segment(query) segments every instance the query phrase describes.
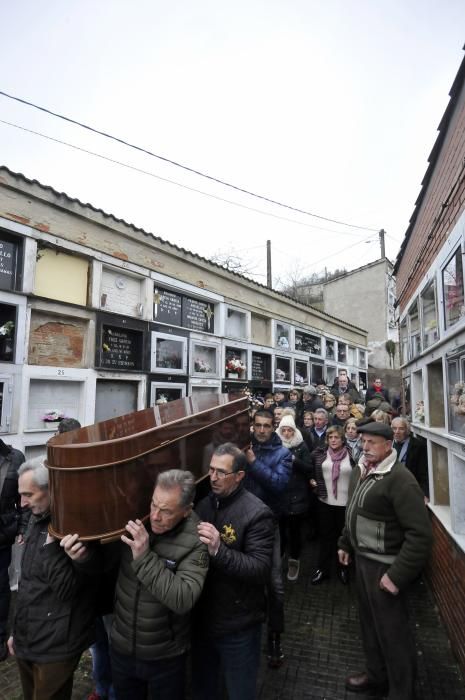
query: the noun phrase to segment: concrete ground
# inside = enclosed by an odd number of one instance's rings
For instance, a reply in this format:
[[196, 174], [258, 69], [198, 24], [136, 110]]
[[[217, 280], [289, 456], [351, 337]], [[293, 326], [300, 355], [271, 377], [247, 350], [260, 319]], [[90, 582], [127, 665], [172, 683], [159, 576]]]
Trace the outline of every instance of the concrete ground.
[[[315, 564], [316, 544], [307, 544], [302, 560], [301, 575], [296, 583], [286, 582], [286, 633], [283, 637], [283, 648], [287, 659], [279, 670], [269, 670], [264, 662], [261, 669], [257, 693], [258, 700], [354, 700], [358, 696], [344, 690], [344, 679], [348, 673], [364, 669], [356, 607], [354, 585], [344, 586], [335, 578], [315, 587], [310, 585], [310, 576]], [[465, 700], [465, 684], [451, 651], [447, 637], [426, 584], [420, 580], [412, 588], [410, 595], [411, 622], [416, 636], [418, 660], [417, 700]], [[10, 659], [0, 665], [0, 698], [6, 700], [20, 700], [22, 695], [14, 660]], [[75, 677], [73, 700], [83, 700], [92, 689], [90, 655], [85, 653]]]

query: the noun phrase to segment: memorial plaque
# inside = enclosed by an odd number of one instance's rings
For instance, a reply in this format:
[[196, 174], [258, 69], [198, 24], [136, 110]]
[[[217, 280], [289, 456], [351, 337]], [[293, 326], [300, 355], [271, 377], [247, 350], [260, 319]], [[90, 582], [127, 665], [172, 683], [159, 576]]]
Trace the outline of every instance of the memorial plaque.
[[182, 317], [182, 325], [193, 330], [204, 332], [213, 333], [214, 329], [214, 308], [212, 304], [188, 297], [183, 298]]
[[19, 244], [2, 239], [0, 242], [0, 289], [5, 290], [14, 290], [16, 287], [16, 274], [18, 254], [18, 245]]
[[252, 379], [258, 380], [265, 379], [270, 379], [271, 374], [270, 369], [270, 356], [263, 354], [252, 352]]
[[182, 325], [182, 296], [166, 290], [154, 287], [153, 306], [153, 316], [154, 320], [164, 323], [180, 326]]
[[100, 357], [101, 359], [100, 366], [107, 369], [138, 370], [142, 370], [142, 346], [143, 336], [142, 332], [124, 328], [104, 325], [102, 328], [102, 341]]
[[321, 353], [321, 342], [320, 337], [299, 331], [295, 331], [295, 350], [301, 352], [320, 355]]

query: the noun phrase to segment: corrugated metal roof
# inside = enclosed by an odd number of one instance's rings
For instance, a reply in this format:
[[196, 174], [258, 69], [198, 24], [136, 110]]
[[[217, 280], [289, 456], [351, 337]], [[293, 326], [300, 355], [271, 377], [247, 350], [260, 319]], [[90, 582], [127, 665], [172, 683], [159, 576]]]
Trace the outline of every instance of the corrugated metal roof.
[[[241, 274], [227, 269], [221, 265], [187, 249], [178, 246], [158, 236], [132, 224], [121, 218], [116, 217], [89, 203], [84, 203], [77, 198], [73, 198], [63, 192], [59, 192], [49, 185], [44, 185], [36, 179], [27, 178], [24, 174], [11, 171], [6, 165], [0, 165], [0, 172], [5, 171], [14, 179], [21, 180], [29, 185], [35, 185], [59, 198], [61, 197], [70, 203], [76, 204], [85, 210], [89, 209], [94, 212], [99, 214], [106, 219], [110, 219], [116, 223], [121, 224], [139, 234], [150, 237], [164, 245], [168, 246], [185, 255], [191, 256], [202, 262], [220, 269], [226, 274], [242, 279], [252, 284], [269, 293], [271, 292], [288, 300], [299, 306], [310, 310], [320, 317], [327, 318], [338, 322], [348, 327], [367, 334], [366, 330], [349, 323], [343, 320], [321, 311], [310, 305], [297, 301], [290, 296], [274, 289], [270, 289], [265, 285], [249, 278]], [[0, 181], [0, 185], [5, 184]]]

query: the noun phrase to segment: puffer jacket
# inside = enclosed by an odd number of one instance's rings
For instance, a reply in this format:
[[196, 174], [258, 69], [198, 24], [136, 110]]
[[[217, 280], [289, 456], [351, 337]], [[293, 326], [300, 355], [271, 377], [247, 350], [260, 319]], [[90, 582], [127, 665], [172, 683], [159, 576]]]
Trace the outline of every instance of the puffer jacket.
[[292, 457], [290, 451], [282, 445], [281, 438], [274, 432], [269, 441], [260, 444], [252, 434], [252, 448], [256, 458], [254, 462], [248, 466], [246, 478], [244, 482], [245, 488], [259, 498], [278, 516], [285, 511], [286, 497], [286, 492], [292, 469]]
[[18, 493], [18, 470], [20, 466], [25, 460], [23, 453], [16, 449], [5, 446], [5, 453], [0, 455], [0, 470], [6, 470], [5, 478], [0, 496], [0, 548], [9, 547], [13, 544], [17, 534], [23, 534], [26, 528], [29, 512], [27, 509], [21, 509], [20, 501], [20, 497]]
[[155, 535], [150, 532], [149, 549], [144, 555], [134, 560], [129, 546], [123, 548], [116, 590], [113, 625], [111, 635], [111, 643], [118, 653], [134, 657], [141, 660], [152, 660], [173, 657], [183, 653], [189, 648], [190, 624], [190, 612], [200, 596], [208, 569], [208, 553], [206, 545], [201, 543], [197, 531], [198, 517], [193, 513], [171, 530], [161, 535]]
[[64, 660], [82, 653], [94, 640], [95, 600], [95, 578], [90, 578], [77, 569], [61, 547], [58, 540], [45, 545], [48, 526], [50, 522], [50, 513], [39, 516], [31, 515], [25, 537], [24, 550], [15, 617], [13, 627], [13, 634], [16, 656], [38, 663], [50, 663]]
[[269, 580], [275, 528], [274, 516], [268, 507], [260, 500], [241, 486], [228, 497], [218, 499], [212, 492], [197, 505], [197, 512], [201, 520], [212, 523], [220, 533], [221, 543], [216, 556], [211, 557], [209, 573], [198, 605], [195, 611], [196, 629], [206, 636], [217, 636], [245, 629], [264, 620], [266, 607], [265, 584]]

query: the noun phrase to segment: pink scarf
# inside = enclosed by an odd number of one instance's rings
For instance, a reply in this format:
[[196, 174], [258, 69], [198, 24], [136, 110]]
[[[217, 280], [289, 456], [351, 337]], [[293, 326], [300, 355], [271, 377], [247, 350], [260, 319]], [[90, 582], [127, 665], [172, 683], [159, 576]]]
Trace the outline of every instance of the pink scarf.
[[331, 459], [332, 463], [332, 476], [333, 494], [336, 499], [337, 497], [337, 484], [340, 472], [341, 463], [348, 453], [346, 445], [343, 445], [339, 451], [335, 451], [330, 447], [328, 447], [328, 453]]

